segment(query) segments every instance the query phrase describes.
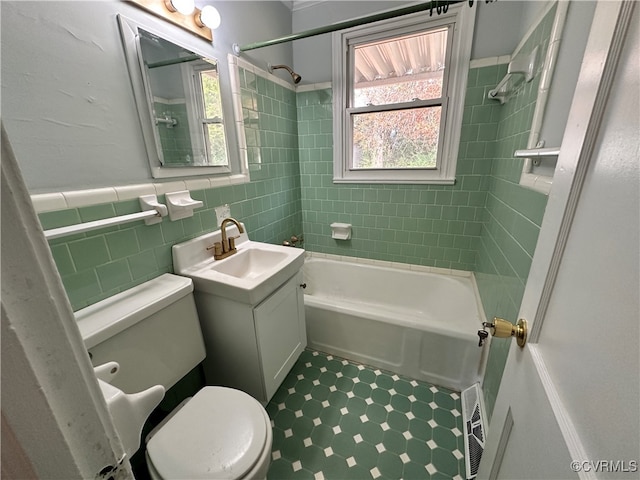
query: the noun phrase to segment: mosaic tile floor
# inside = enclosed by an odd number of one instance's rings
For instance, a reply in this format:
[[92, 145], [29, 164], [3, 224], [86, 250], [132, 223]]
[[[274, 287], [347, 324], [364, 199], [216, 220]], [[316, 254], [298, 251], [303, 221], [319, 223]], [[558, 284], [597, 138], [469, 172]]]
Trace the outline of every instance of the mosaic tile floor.
[[465, 474], [460, 394], [426, 383], [406, 378], [317, 351], [305, 350], [267, 406], [267, 410], [272, 420], [273, 432], [272, 464], [268, 473], [268, 480], [303, 478], [319, 480], [350, 479], [463, 479]]

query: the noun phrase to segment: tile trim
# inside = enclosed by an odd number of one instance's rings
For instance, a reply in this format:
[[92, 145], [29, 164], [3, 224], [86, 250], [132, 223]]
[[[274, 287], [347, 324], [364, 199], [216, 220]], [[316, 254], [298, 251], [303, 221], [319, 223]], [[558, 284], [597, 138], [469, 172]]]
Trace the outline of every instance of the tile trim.
[[307, 92], [311, 91], [331, 89], [333, 87], [332, 82], [323, 82], [319, 83], [309, 84], [296, 87], [296, 92], [299, 93]]
[[296, 86], [285, 80], [278, 77], [270, 72], [251, 63], [241, 58], [237, 58], [238, 66], [244, 69], [264, 78], [268, 80], [292, 91], [297, 91]]
[[332, 89], [332, 82], [325, 82], [301, 85], [296, 86], [287, 81], [280, 78], [262, 68], [255, 65], [242, 58], [237, 58], [238, 66], [253, 73], [277, 84], [281, 86], [297, 93], [310, 91]]
[[335, 261], [361, 264], [385, 267], [403, 270], [408, 270], [412, 271], [459, 277], [473, 277], [473, 272], [469, 271], [419, 265], [398, 262], [378, 260], [359, 257], [345, 256], [307, 251], [306, 258], [321, 258]]
[[501, 56], [489, 57], [479, 59], [475, 59], [470, 61], [470, 69], [479, 68], [498, 65], [505, 64], [509, 63], [511, 59], [511, 55], [505, 55]]

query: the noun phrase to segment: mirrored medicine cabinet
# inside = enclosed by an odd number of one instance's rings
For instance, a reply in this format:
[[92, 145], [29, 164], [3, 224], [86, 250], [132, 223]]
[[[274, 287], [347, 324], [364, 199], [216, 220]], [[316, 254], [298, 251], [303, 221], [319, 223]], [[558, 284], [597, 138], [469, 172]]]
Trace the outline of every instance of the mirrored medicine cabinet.
[[247, 170], [241, 154], [245, 150], [242, 118], [234, 118], [234, 112], [241, 112], [241, 105], [234, 106], [233, 102], [240, 102], [237, 65], [231, 55], [227, 62], [214, 57], [207, 44], [203, 49], [196, 38], [192, 44], [172, 38], [167, 33], [171, 27], [164, 31], [118, 15], [118, 21], [145, 145], [153, 178], [180, 177], [198, 175], [248, 177]]

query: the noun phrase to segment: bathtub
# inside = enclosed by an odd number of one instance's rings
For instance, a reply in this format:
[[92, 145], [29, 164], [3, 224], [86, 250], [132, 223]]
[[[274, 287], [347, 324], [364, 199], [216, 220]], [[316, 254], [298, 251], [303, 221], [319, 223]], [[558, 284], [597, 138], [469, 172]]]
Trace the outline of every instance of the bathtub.
[[304, 300], [308, 341], [308, 346], [326, 352], [458, 391], [463, 390], [482, 378], [484, 348], [479, 348], [477, 332], [484, 318], [474, 278], [470, 272], [456, 272], [452, 274], [433, 273], [433, 269], [421, 267], [379, 262], [362, 263], [358, 261], [346, 261], [341, 257], [312, 255], [307, 257], [303, 269], [305, 288]]

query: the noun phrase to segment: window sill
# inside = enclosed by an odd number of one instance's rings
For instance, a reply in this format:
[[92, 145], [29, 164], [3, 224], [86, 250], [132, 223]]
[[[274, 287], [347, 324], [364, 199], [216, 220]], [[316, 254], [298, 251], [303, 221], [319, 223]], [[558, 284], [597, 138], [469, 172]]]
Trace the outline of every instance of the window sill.
[[424, 184], [451, 185], [456, 184], [455, 171], [452, 167], [452, 161], [445, 168], [429, 169], [412, 168], [402, 169], [357, 169], [355, 170], [343, 169], [339, 162], [334, 161], [334, 170], [333, 183], [372, 184]]

